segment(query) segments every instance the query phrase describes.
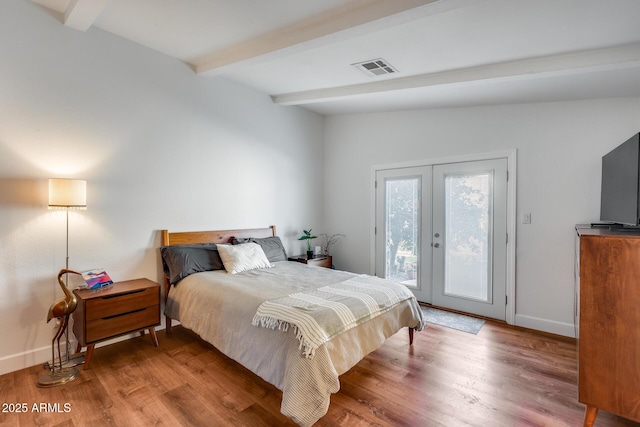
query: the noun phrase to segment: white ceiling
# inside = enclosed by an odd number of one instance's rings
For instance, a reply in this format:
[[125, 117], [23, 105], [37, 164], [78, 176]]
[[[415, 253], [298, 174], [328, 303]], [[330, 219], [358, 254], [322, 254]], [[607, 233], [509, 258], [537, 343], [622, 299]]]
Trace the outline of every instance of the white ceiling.
[[[328, 114], [630, 96], [640, 96], [640, 0], [630, 0], [198, 0], [31, 0], [60, 14], [61, 24], [83, 31], [99, 28], [184, 61], [198, 74], [212, 78], [220, 76], [251, 86], [270, 95], [275, 103], [302, 106], [322, 114]], [[398, 70], [397, 74], [371, 77], [350, 64], [382, 57]]]

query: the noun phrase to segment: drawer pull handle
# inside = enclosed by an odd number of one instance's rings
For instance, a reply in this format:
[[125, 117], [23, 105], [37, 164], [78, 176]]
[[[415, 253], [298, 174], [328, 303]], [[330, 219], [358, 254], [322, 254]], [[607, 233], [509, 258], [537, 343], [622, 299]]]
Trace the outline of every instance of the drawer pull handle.
[[122, 313], [115, 315], [102, 318], [102, 320], [106, 320], [123, 316], [139, 312], [146, 310], [146, 308], [142, 308], [140, 309], [131, 311], [126, 313]]
[[137, 290], [125, 293], [118, 294], [114, 295], [110, 295], [102, 297], [100, 298], [104, 299], [108, 299], [125, 296], [128, 295], [132, 295], [138, 293], [144, 292], [147, 290], [145, 289], [140, 289], [142, 290]]

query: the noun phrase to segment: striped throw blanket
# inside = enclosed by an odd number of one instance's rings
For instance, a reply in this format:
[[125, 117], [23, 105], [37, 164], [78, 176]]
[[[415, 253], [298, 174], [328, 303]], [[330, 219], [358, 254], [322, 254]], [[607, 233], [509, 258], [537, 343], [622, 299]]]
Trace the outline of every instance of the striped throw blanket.
[[334, 337], [391, 309], [395, 304], [415, 297], [405, 286], [372, 276], [360, 275], [348, 280], [316, 289], [312, 291], [302, 292], [263, 302], [259, 307], [253, 319], [252, 325], [288, 331], [289, 327], [293, 327], [304, 356], [311, 359], [317, 348]]

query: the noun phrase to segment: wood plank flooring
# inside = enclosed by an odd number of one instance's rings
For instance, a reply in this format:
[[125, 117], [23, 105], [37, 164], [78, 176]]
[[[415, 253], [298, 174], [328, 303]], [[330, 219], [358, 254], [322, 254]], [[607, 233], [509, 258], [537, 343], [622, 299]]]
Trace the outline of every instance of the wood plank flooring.
[[[581, 426], [585, 407], [577, 402], [577, 385], [576, 348], [573, 340], [488, 321], [477, 336], [434, 325], [415, 335], [414, 345], [409, 347], [406, 329], [395, 335], [382, 346], [341, 377], [341, 391], [332, 396], [329, 412], [316, 426], [483, 426]], [[9, 404], [27, 404], [27, 413], [0, 412], [0, 426], [288, 426], [295, 424], [279, 413], [281, 392], [181, 327], [176, 327], [171, 337], [159, 331], [160, 348], [152, 347], [149, 335], [96, 349], [89, 371], [81, 370], [81, 377], [63, 386], [46, 389], [36, 388], [37, 379], [46, 372], [41, 365], [0, 376], [0, 402], [5, 410]], [[640, 425], [600, 410], [596, 422], [597, 427], [636, 426]]]

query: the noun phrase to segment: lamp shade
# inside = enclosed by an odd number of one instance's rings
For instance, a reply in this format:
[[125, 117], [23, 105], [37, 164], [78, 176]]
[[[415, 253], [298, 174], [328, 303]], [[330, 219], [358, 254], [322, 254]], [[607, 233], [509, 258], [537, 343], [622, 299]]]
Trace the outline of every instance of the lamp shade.
[[53, 178], [49, 180], [49, 208], [72, 208], [81, 209], [86, 208], [86, 180], [65, 179]]

